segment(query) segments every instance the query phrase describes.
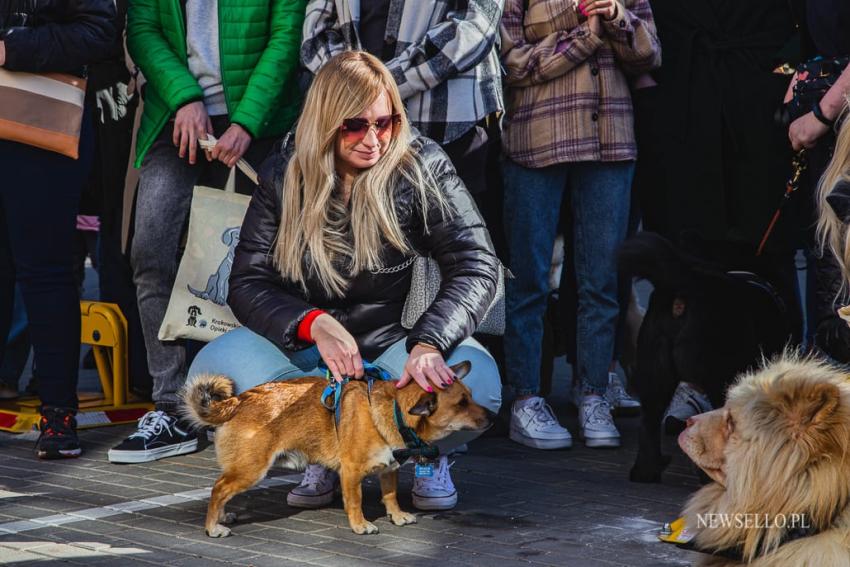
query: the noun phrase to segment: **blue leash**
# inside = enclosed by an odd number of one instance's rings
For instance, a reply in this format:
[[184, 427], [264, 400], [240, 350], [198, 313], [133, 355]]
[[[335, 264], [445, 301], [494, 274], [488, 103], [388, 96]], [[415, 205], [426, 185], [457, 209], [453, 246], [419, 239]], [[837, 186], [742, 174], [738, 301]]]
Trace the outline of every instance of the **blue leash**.
[[[342, 382], [337, 382], [333, 377], [329, 369], [322, 359], [318, 364], [319, 368], [325, 370], [326, 378], [328, 383], [321, 395], [320, 401], [323, 406], [330, 411], [334, 412], [335, 423], [338, 427], [341, 414], [341, 402], [344, 385], [350, 381], [350, 377], [345, 376]], [[369, 362], [364, 360], [363, 363], [365, 378], [367, 385], [367, 395], [371, 404], [371, 393], [373, 385], [376, 380], [386, 381], [393, 380], [388, 372], [381, 368]]]

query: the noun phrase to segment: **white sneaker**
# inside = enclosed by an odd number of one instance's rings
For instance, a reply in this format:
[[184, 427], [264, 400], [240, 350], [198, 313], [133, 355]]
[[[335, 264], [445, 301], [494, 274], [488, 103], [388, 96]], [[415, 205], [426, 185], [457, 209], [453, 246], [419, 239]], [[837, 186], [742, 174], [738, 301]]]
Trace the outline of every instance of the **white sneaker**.
[[333, 501], [336, 489], [339, 485], [339, 477], [336, 472], [316, 464], [312, 464], [307, 466], [301, 483], [287, 494], [287, 502], [289, 506], [301, 508], [318, 508], [328, 505]]
[[604, 397], [612, 409], [630, 413], [639, 411], [641, 406], [640, 402], [629, 394], [626, 389], [622, 379], [616, 372], [609, 372], [608, 379], [608, 385]]
[[412, 501], [415, 508], [422, 510], [448, 510], [454, 508], [457, 503], [457, 492], [451, 478], [449, 469], [455, 462], [449, 464], [447, 456], [441, 456], [434, 464], [433, 477], [415, 477], [412, 492]]
[[663, 418], [664, 431], [669, 434], [676, 434], [680, 432], [684, 429], [687, 419], [696, 415], [713, 410], [712, 404], [705, 394], [701, 393], [685, 382], [680, 382], [677, 387]]
[[586, 395], [583, 399], [579, 411], [579, 417], [581, 425], [581, 433], [587, 447], [620, 447], [620, 435], [614, 423], [609, 403], [600, 395]]
[[541, 449], [551, 449], [568, 448], [572, 446], [572, 438], [568, 430], [560, 425], [551, 408], [543, 398], [537, 396], [522, 400], [514, 401], [511, 412], [510, 432], [509, 436], [511, 440], [529, 447]]

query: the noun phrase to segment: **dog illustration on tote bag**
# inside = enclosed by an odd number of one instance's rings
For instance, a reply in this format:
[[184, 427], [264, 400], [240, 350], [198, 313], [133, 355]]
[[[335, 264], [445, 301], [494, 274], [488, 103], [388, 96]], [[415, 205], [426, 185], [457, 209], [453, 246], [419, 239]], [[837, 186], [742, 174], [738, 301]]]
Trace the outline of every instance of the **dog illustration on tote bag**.
[[205, 290], [198, 290], [188, 285], [187, 286], [190, 292], [197, 297], [206, 300], [210, 301], [222, 306], [226, 305], [226, 300], [228, 292], [229, 286], [228, 282], [234, 259], [235, 249], [239, 241], [240, 226], [225, 229], [222, 235], [221, 240], [228, 248], [227, 252], [215, 273], [209, 276]]

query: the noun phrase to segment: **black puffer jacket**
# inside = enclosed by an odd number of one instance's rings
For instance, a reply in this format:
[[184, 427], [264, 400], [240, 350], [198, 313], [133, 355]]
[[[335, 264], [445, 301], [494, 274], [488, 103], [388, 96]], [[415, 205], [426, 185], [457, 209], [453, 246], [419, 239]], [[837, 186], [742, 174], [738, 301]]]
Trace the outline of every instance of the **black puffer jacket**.
[[[830, 250], [826, 249], [821, 257], [815, 259], [815, 302], [812, 326], [815, 331], [815, 345], [837, 361], [846, 364], [850, 363], [850, 326], [836, 314], [837, 309], [850, 303], [846, 284], [842, 287], [844, 276], [838, 263]], [[837, 184], [827, 199], [830, 206], [845, 225], [850, 224], [850, 183], [844, 181]]]
[[116, 12], [113, 0], [0, 0], [0, 38], [4, 41], [6, 53], [4, 68], [14, 71], [41, 72], [64, 72], [81, 74], [85, 66], [103, 60], [111, 54], [116, 34], [114, 23]]
[[[292, 152], [292, 142], [269, 157], [260, 169], [261, 184], [254, 194], [244, 220], [231, 274], [228, 302], [239, 321], [253, 331], [267, 338], [284, 350], [296, 350], [311, 346], [297, 339], [297, 326], [311, 309], [320, 308], [334, 316], [356, 339], [362, 356], [370, 360], [407, 334], [407, 351], [419, 342], [430, 344], [446, 354], [474, 331], [495, 294], [498, 264], [488, 233], [473, 200], [440, 147], [426, 138], [417, 138], [413, 143], [426, 167], [433, 173], [449, 205], [452, 214], [444, 220], [435, 208], [429, 214], [427, 234], [415, 202], [413, 187], [402, 179], [396, 188], [396, 210], [403, 230], [413, 248], [424, 256], [430, 254], [440, 265], [443, 284], [433, 304], [408, 333], [400, 324], [403, 307], [410, 286], [412, 270], [410, 266], [393, 274], [362, 272], [353, 277], [345, 298], [329, 298], [315, 279], [307, 282], [308, 294], [303, 293], [298, 284], [284, 280], [273, 265], [271, 255], [281, 216], [281, 192], [283, 175]], [[385, 269], [403, 265], [407, 257], [386, 243], [382, 252]]]

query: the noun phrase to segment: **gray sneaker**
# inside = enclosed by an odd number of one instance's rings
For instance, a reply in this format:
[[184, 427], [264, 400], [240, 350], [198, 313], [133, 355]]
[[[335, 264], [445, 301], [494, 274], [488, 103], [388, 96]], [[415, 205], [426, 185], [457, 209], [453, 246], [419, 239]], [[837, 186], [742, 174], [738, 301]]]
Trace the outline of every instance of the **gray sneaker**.
[[450, 469], [454, 462], [448, 463], [447, 456], [441, 456], [434, 464], [433, 475], [429, 477], [415, 477], [412, 492], [412, 500], [414, 507], [420, 510], [448, 510], [454, 508], [457, 503], [457, 493], [450, 474]]
[[581, 433], [587, 447], [620, 447], [620, 435], [614, 423], [609, 403], [600, 395], [586, 395], [582, 400], [579, 410], [579, 418], [581, 426]]
[[706, 395], [684, 382], [680, 382], [677, 387], [663, 418], [663, 425], [665, 433], [669, 435], [676, 435], [684, 430], [687, 419], [696, 415], [710, 411], [714, 408]]
[[608, 378], [609, 380], [605, 394], [605, 398], [612, 409], [619, 414], [633, 414], [640, 411], [641, 405], [639, 401], [628, 393], [621, 377], [615, 372], [609, 372]]
[[330, 504], [334, 499], [336, 490], [339, 486], [339, 477], [336, 472], [316, 464], [312, 464], [307, 466], [301, 483], [287, 494], [287, 502], [289, 506], [300, 508], [319, 508]]

